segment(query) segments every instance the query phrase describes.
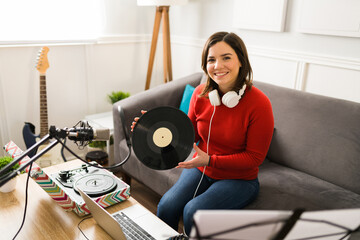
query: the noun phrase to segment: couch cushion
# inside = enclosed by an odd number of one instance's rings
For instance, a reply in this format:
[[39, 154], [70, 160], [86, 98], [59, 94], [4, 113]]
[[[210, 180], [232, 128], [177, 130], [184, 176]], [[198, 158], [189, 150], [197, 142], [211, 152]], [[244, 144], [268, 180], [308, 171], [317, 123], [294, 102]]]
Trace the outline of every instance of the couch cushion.
[[268, 158], [272, 161], [293, 168], [360, 194], [360, 104], [353, 102], [321, 96], [258, 82], [255, 82], [255, 86], [262, 90], [269, 98], [272, 104], [274, 114], [275, 126], [275, 130], [268, 154]]
[[185, 87], [185, 88], [182, 99], [180, 105], [179, 109], [185, 113], [188, 114], [189, 106], [192, 95], [194, 91], [195, 87], [192, 86], [188, 84]]
[[304, 208], [308, 210], [337, 209], [346, 208], [360, 208], [360, 195], [302, 172], [265, 160], [265, 161], [260, 167], [259, 175], [260, 189], [258, 198], [246, 208], [252, 209], [281, 210], [292, 210], [296, 208]]

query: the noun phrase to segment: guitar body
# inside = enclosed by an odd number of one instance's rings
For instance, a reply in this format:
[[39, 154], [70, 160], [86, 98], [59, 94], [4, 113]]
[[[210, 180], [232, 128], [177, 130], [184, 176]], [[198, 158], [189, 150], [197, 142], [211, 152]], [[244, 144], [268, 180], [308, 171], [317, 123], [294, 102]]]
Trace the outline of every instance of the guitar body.
[[[35, 126], [31, 123], [27, 122], [26, 121], [22, 131], [25, 144], [27, 148], [29, 148], [35, 144], [37, 138], [40, 138], [40, 134], [36, 135], [35, 134]], [[27, 155], [31, 158], [37, 153], [37, 147], [36, 149]]]
[[[58, 154], [61, 150], [61, 145], [59, 144], [43, 155], [36, 161], [39, 166], [43, 168], [43, 167], [47, 167], [49, 166], [58, 164], [63, 162], [64, 161], [60, 155]], [[26, 147], [29, 148], [35, 144], [36, 144], [37, 140], [40, 140], [40, 134], [36, 135], [35, 132], [35, 127], [32, 123], [26, 122], [23, 128], [23, 136]], [[27, 155], [31, 158], [38, 152], [39, 152], [44, 149], [47, 145], [40, 145]]]

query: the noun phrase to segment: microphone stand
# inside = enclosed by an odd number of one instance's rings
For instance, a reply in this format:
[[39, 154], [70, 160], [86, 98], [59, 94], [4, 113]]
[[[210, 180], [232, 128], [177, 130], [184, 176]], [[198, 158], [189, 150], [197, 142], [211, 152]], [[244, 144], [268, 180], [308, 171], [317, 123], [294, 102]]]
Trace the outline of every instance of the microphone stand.
[[271, 240], [281, 240], [285, 238], [292, 229], [296, 223], [300, 218], [300, 217], [305, 210], [306, 209], [300, 208], [294, 210], [292, 215], [286, 221], [282, 228], [280, 230]]
[[[95, 167], [105, 169], [111, 169], [119, 167], [123, 165], [130, 158], [131, 152], [131, 142], [128, 136], [126, 129], [124, 127], [124, 132], [126, 136], [128, 148], [129, 148], [129, 152], [125, 159], [121, 162], [112, 166], [108, 167], [102, 167], [104, 166], [99, 167], [96, 165], [92, 165], [87, 162], [83, 160], [70, 149], [62, 143], [60, 139], [65, 139], [68, 135], [68, 128], [62, 129], [58, 129], [54, 126], [50, 126], [49, 130], [49, 134], [45, 135], [41, 140], [32, 146], [22, 153], [20, 157], [16, 158], [2, 169], [0, 171], [0, 176], [5, 175], [2, 177], [0, 177], [0, 187], [2, 186], [14, 177], [19, 174], [31, 164], [59, 143], [60, 143], [71, 153], [79, 159], [88, 164]], [[33, 156], [28, 162], [21, 165], [17, 170], [7, 174], [4, 174], [9, 171], [13, 166], [19, 162], [31, 152], [36, 149], [41, 145], [48, 141], [48, 140], [53, 139], [54, 137], [55, 141], [53, 141], [41, 151]], [[86, 137], [82, 137], [81, 139], [82, 145], [86, 141], [91, 140]], [[119, 112], [121, 109], [119, 106]]]
[[9, 171], [11, 168], [13, 166], [19, 162], [33, 150], [37, 148], [44, 143], [53, 138], [56, 136], [61, 138], [65, 138], [66, 136], [66, 132], [62, 130], [58, 131], [57, 131], [55, 126], [51, 126], [49, 132], [50, 133], [46, 135], [38, 142], [22, 153], [21, 156], [15, 159], [7, 165], [2, 169], [0, 171], [0, 176], [4, 174], [5, 176], [1, 177], [0, 180], [0, 187], [2, 186], [14, 177], [18, 175], [32, 163], [35, 161], [59, 143], [59, 142], [58, 138], [55, 138], [55, 141], [52, 142], [41, 151], [33, 156], [26, 164], [22, 164], [17, 170], [17, 171], [12, 172], [9, 174], [5, 174], [5, 173]]

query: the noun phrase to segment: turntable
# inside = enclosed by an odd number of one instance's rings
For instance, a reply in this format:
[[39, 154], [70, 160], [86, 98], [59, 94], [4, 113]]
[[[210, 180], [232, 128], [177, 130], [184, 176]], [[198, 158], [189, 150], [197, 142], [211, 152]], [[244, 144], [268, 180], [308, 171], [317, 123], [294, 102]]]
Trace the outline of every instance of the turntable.
[[[67, 170], [63, 170], [52, 174], [48, 174], [41, 169], [37, 172], [33, 178], [53, 199], [55, 201], [66, 211], [74, 211], [77, 215], [82, 216], [89, 214], [90, 212], [81, 196], [76, 189], [80, 188], [96, 201], [101, 206], [105, 208], [107, 207], [126, 200], [130, 197], [130, 186], [114, 175], [109, 171], [84, 164], [76, 168]], [[89, 164], [97, 164], [96, 162], [92, 162]]]
[[[130, 186], [117, 177], [111, 172], [107, 170], [91, 166], [87, 164], [80, 165], [72, 169], [56, 172], [57, 173], [51, 172], [47, 173], [35, 163], [33, 163], [32, 167], [28, 166], [25, 170], [25, 172], [31, 172], [30, 176], [46, 193], [66, 211], [74, 211], [77, 215], [82, 216], [89, 214], [90, 212], [83, 199], [77, 191], [77, 188], [80, 188], [96, 201], [99, 205], [105, 208], [120, 202], [127, 200], [130, 196]], [[5, 145], [4, 149], [14, 159], [22, 155], [23, 151], [12, 141], [11, 141]], [[26, 155], [19, 163], [20, 165], [28, 163], [31, 159]], [[98, 162], [91, 162], [92, 166]]]
[[[61, 171], [53, 174], [48, 174], [35, 163], [31, 169], [31, 176], [33, 179], [44, 191], [66, 211], [74, 211], [77, 215], [82, 216], [89, 214], [90, 212], [82, 198], [76, 190], [79, 187], [83, 189], [90, 196], [101, 206], [105, 208], [120, 202], [127, 200], [130, 196], [130, 186], [114, 175], [109, 171], [90, 166], [86, 164], [65, 171]], [[21, 155], [23, 151], [13, 142], [11, 141], [5, 145], [5, 151], [15, 158]], [[31, 159], [29, 157], [25, 157], [19, 164], [27, 164], [25, 163]], [[30, 171], [29, 166], [26, 171], [26, 172]], [[92, 164], [97, 164], [96, 162], [92, 162]]]
[[[101, 206], [105, 208], [120, 202], [127, 200], [130, 196], [130, 186], [114, 175], [109, 171], [90, 166], [86, 164], [65, 171], [61, 171], [53, 174], [48, 174], [35, 163], [31, 170], [31, 176], [33, 179], [44, 191], [66, 211], [74, 211], [77, 215], [82, 216], [89, 214], [90, 212], [82, 198], [76, 189], [79, 187], [83, 189], [86, 188], [85, 191], [90, 196]], [[13, 142], [11, 141], [5, 145], [5, 151], [14, 158], [20, 156], [23, 151]], [[31, 159], [29, 157], [25, 157], [19, 164], [27, 164], [25, 163]], [[30, 171], [29, 166], [26, 171], [26, 172]], [[98, 164], [95, 162], [91, 162], [91, 164]]]
[[[98, 197], [104, 195], [113, 191], [117, 189], [118, 185], [121, 187], [124, 187], [122, 182], [113, 175], [109, 173], [105, 170], [97, 168], [84, 164], [79, 168], [68, 170], [62, 170], [54, 174], [49, 175], [59, 186], [60, 184], [63, 186], [63, 190], [75, 198], [79, 196], [78, 188], [82, 189], [86, 193], [91, 197]], [[96, 162], [92, 162], [91, 164], [96, 164]]]

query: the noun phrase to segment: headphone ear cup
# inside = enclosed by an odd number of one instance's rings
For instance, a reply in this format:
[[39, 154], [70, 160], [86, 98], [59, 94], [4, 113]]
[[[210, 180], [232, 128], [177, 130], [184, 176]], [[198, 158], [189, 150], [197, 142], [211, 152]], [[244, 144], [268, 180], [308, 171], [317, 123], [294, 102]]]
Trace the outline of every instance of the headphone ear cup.
[[221, 103], [219, 95], [217, 89], [212, 90], [209, 94], [208, 94], [211, 105], [216, 106], [222, 105], [221, 104]]
[[230, 108], [231, 108], [235, 107], [238, 103], [241, 97], [234, 91], [230, 91], [226, 93], [222, 98], [222, 103], [226, 106]]

